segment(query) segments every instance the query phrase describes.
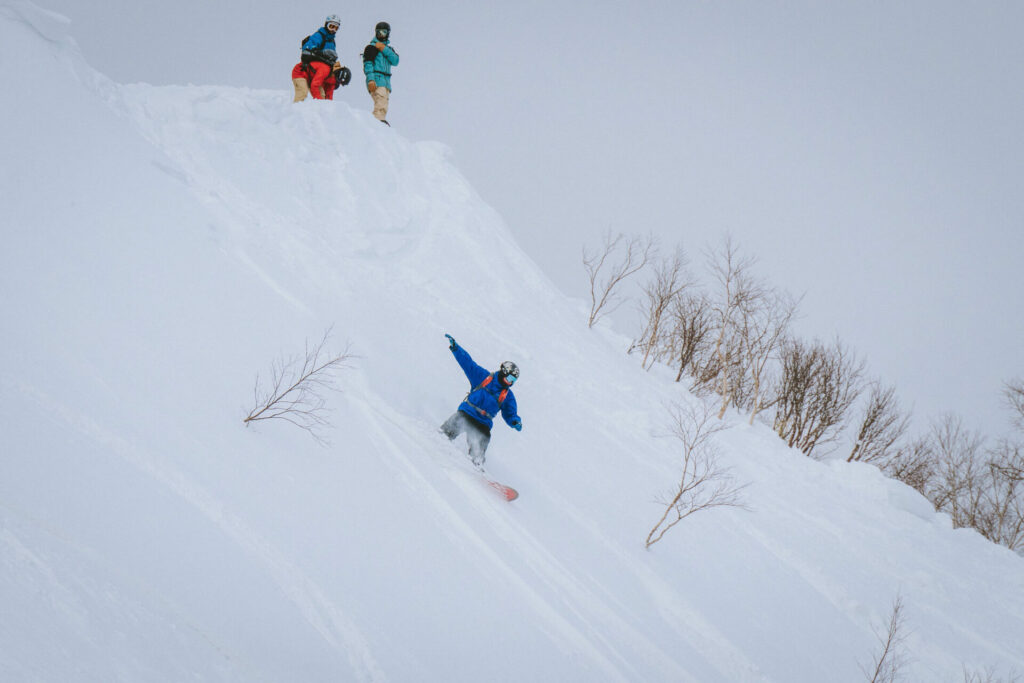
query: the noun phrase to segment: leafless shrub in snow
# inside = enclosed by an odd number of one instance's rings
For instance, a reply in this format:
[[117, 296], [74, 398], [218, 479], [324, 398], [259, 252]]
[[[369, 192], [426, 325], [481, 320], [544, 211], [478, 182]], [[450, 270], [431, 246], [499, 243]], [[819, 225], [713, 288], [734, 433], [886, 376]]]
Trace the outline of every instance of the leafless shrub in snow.
[[903, 651], [903, 645], [906, 637], [905, 632], [905, 619], [903, 599], [898, 595], [895, 599], [886, 630], [876, 633], [880, 645], [881, 651], [877, 654], [869, 667], [861, 667], [866, 679], [870, 683], [893, 683], [900, 679], [901, 671], [905, 665], [905, 657]]
[[926, 494], [938, 510], [949, 513], [955, 527], [973, 527], [982, 502], [985, 471], [983, 456], [984, 440], [980, 433], [966, 429], [961, 419], [948, 413], [933, 425], [931, 436], [935, 455], [935, 474]]
[[746, 377], [743, 354], [743, 319], [759, 306], [765, 294], [765, 286], [753, 277], [751, 271], [756, 260], [751, 257], [741, 256], [731, 237], [727, 236], [719, 247], [708, 254], [708, 261], [715, 283], [711, 301], [712, 320], [715, 327], [713, 346], [713, 361], [717, 370], [714, 389], [721, 399], [721, 406], [718, 414], [719, 420], [743, 392]]
[[665, 511], [648, 535], [645, 542], [647, 548], [662, 539], [669, 529], [696, 512], [722, 506], [745, 508], [740, 494], [746, 485], [737, 484], [728, 469], [719, 465], [713, 439], [716, 434], [727, 428], [723, 423], [713, 420], [711, 409], [702, 404], [698, 406], [672, 406], [671, 432], [682, 444], [683, 468], [678, 485], [657, 502], [665, 506]]
[[1015, 671], [1011, 671], [1004, 677], [998, 674], [997, 670], [993, 667], [986, 667], [980, 670], [971, 670], [965, 665], [963, 668], [963, 683], [1020, 683], [1022, 677]]
[[782, 367], [773, 429], [792, 447], [796, 447], [810, 457], [815, 448], [834, 441], [846, 423], [849, 411], [861, 393], [864, 364], [837, 340], [830, 348], [819, 342], [809, 345], [797, 340], [788, 340], [782, 350]]
[[1019, 429], [1024, 430], [1024, 379], [1018, 378], [1007, 382], [1004, 389], [1004, 396], [1009, 406], [1014, 411], [1014, 423]]
[[[949, 514], [955, 527], [973, 528], [990, 540], [1018, 552], [1024, 551], [1024, 445], [1004, 439], [989, 447], [980, 433], [965, 428], [961, 419], [953, 415], [946, 415], [933, 424], [928, 436], [918, 441], [913, 456], [899, 455], [883, 465], [883, 471], [913, 486], [925, 495], [939, 511]], [[910, 464], [919, 461], [917, 474]]]
[[876, 462], [883, 462], [892, 458], [898, 450], [897, 445], [907, 431], [911, 415], [902, 411], [895, 395], [895, 387], [884, 387], [878, 382], [873, 382], [858, 430], [856, 441], [847, 461]]
[[988, 539], [1015, 551], [1024, 551], [1024, 448], [1019, 444], [1004, 440], [987, 452], [985, 476], [982, 481], [982, 496], [977, 510], [973, 517], [973, 526]]
[[666, 353], [670, 361], [677, 369], [676, 382], [681, 381], [685, 373], [694, 378], [694, 390], [698, 385], [706, 383], [702, 369], [706, 367], [706, 359], [710, 349], [709, 340], [713, 328], [710, 312], [710, 301], [704, 293], [684, 291], [675, 297], [670, 308], [671, 332], [666, 343]]
[[750, 411], [750, 425], [760, 412], [773, 406], [778, 397], [768, 398], [768, 365], [776, 356], [788, 333], [789, 327], [796, 314], [798, 302], [787, 294], [773, 290], [765, 290], [754, 306], [745, 307], [742, 311], [740, 334], [742, 358], [746, 373], [750, 379], [750, 389], [742, 405]]
[[672, 330], [670, 319], [670, 311], [673, 303], [693, 282], [686, 270], [687, 260], [681, 248], [677, 248], [671, 257], [667, 257], [655, 266], [653, 276], [643, 287], [645, 299], [642, 311], [645, 322], [644, 330], [634, 347], [643, 349], [644, 354], [641, 366], [647, 368], [662, 355], [670, 339]]
[[[1000, 471], [1003, 476], [1018, 482], [1024, 479], [1024, 464], [1020, 455], [1024, 450], [1024, 445], [1018, 441], [1005, 441], [1001, 447], [1007, 452], [1012, 451], [1014, 456], [1001, 458]], [[1006, 383], [1004, 390], [1004, 399], [1013, 412], [1013, 418], [1015, 426], [1024, 433], [1024, 379], [1016, 379]]]
[[329, 427], [324, 391], [334, 390], [335, 375], [351, 357], [348, 347], [339, 354], [326, 350], [332, 330], [328, 329], [318, 343], [311, 344], [307, 339], [304, 354], [279, 358], [273, 362], [269, 382], [257, 375], [254, 391], [254, 406], [244, 420], [246, 425], [263, 420], [279, 419], [293, 424], [309, 432], [319, 444], [327, 445], [322, 431]]
[[928, 437], [919, 437], [896, 451], [894, 455], [884, 460], [881, 464], [881, 470], [888, 476], [904, 483], [913, 488], [923, 495], [927, 495], [929, 483], [934, 475], [936, 468], [934, 450], [931, 441]]
[[[588, 277], [590, 286], [591, 308], [587, 327], [592, 327], [601, 317], [616, 310], [622, 302], [618, 291], [623, 281], [643, 269], [655, 255], [656, 245], [654, 237], [633, 237], [627, 241], [622, 234], [613, 237], [610, 232], [605, 235], [602, 247], [592, 253], [584, 247], [582, 258]], [[621, 254], [623, 246], [626, 253]]]

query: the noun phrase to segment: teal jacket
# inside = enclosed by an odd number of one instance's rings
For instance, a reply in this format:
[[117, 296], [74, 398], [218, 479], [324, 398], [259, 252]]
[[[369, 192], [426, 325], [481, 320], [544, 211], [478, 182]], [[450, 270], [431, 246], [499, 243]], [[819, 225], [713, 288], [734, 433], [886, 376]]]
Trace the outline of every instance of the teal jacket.
[[[364, 71], [367, 83], [374, 81], [378, 87], [384, 87], [391, 91], [391, 68], [399, 64], [399, 55], [390, 46], [388, 40], [380, 41], [375, 40], [365, 47], [363, 55], [364, 63]], [[384, 50], [378, 50], [374, 45], [378, 42], [382, 42], [386, 45]]]

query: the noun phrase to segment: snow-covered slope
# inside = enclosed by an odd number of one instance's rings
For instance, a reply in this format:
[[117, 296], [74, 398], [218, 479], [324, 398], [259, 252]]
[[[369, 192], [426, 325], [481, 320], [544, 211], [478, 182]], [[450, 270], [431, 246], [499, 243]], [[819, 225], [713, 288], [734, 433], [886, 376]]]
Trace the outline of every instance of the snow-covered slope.
[[[717, 441], [724, 460], [745, 483], [748, 510], [717, 510], [695, 515], [648, 552], [642, 542], [662, 510], [653, 502], [679, 475], [679, 448], [668, 433], [667, 403], [695, 401], [664, 376], [641, 372], [612, 331], [588, 331], [580, 305], [558, 293], [458, 172], [439, 143], [414, 143], [343, 103], [290, 103], [288, 93], [225, 88], [120, 86], [84, 66], [62, 20], [23, 1], [0, 3], [1, 148], [0, 375], [0, 679], [15, 681], [856, 681], [877, 648], [876, 637], [898, 593], [907, 604], [907, 681], [958, 681], [964, 667], [1024, 668], [1024, 560], [933, 513], [925, 500], [866, 466], [813, 463], [741, 419]], [[513, 358], [524, 372], [516, 390], [525, 431], [495, 428], [487, 469], [523, 494], [509, 505], [480, 483], [437, 429], [468, 389], [442, 335], [449, 331], [486, 367]], [[285, 422], [243, 427], [257, 374], [333, 326], [333, 342], [356, 355], [340, 376], [326, 448]]]

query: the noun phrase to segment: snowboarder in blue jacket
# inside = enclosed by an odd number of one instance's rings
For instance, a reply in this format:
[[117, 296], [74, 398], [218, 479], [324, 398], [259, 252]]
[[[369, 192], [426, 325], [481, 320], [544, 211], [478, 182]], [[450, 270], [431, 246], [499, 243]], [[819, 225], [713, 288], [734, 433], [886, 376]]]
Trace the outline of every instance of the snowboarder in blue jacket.
[[[323, 26], [305, 40], [302, 45], [301, 62], [311, 74], [309, 89], [315, 99], [327, 99], [324, 86], [325, 82], [332, 74], [333, 65], [338, 62], [338, 58], [335, 37], [340, 27], [340, 19], [337, 15], [333, 14], [327, 17]], [[296, 101], [300, 100], [299, 95], [298, 84], [296, 84]]]
[[451, 335], [446, 335], [450, 343], [450, 349], [469, 381], [472, 388], [456, 411], [441, 427], [441, 431], [452, 441], [464, 432], [467, 437], [470, 458], [476, 467], [482, 468], [494, 418], [500, 412], [507, 425], [518, 431], [522, 431], [522, 421], [517, 412], [517, 404], [511, 388], [519, 376], [519, 369], [512, 361], [504, 361], [497, 372], [490, 372], [476, 363]]

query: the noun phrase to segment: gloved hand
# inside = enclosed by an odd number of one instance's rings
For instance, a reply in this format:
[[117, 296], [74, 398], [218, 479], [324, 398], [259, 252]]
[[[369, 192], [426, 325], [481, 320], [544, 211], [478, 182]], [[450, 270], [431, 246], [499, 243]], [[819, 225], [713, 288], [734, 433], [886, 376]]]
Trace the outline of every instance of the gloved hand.
[[449, 334], [444, 334], [448, 339], [450, 343], [450, 350], [454, 351], [459, 348], [459, 346], [455, 339]]
[[367, 87], [369, 94], [373, 94], [377, 88], [376, 84], [374, 81], [371, 81], [367, 82]]
[[521, 418], [517, 416], [513, 420], [511, 427], [517, 431], [522, 431], [522, 422]]
[[378, 51], [382, 51], [388, 46], [383, 43], [383, 42], [377, 41], [374, 45], [377, 49]]

